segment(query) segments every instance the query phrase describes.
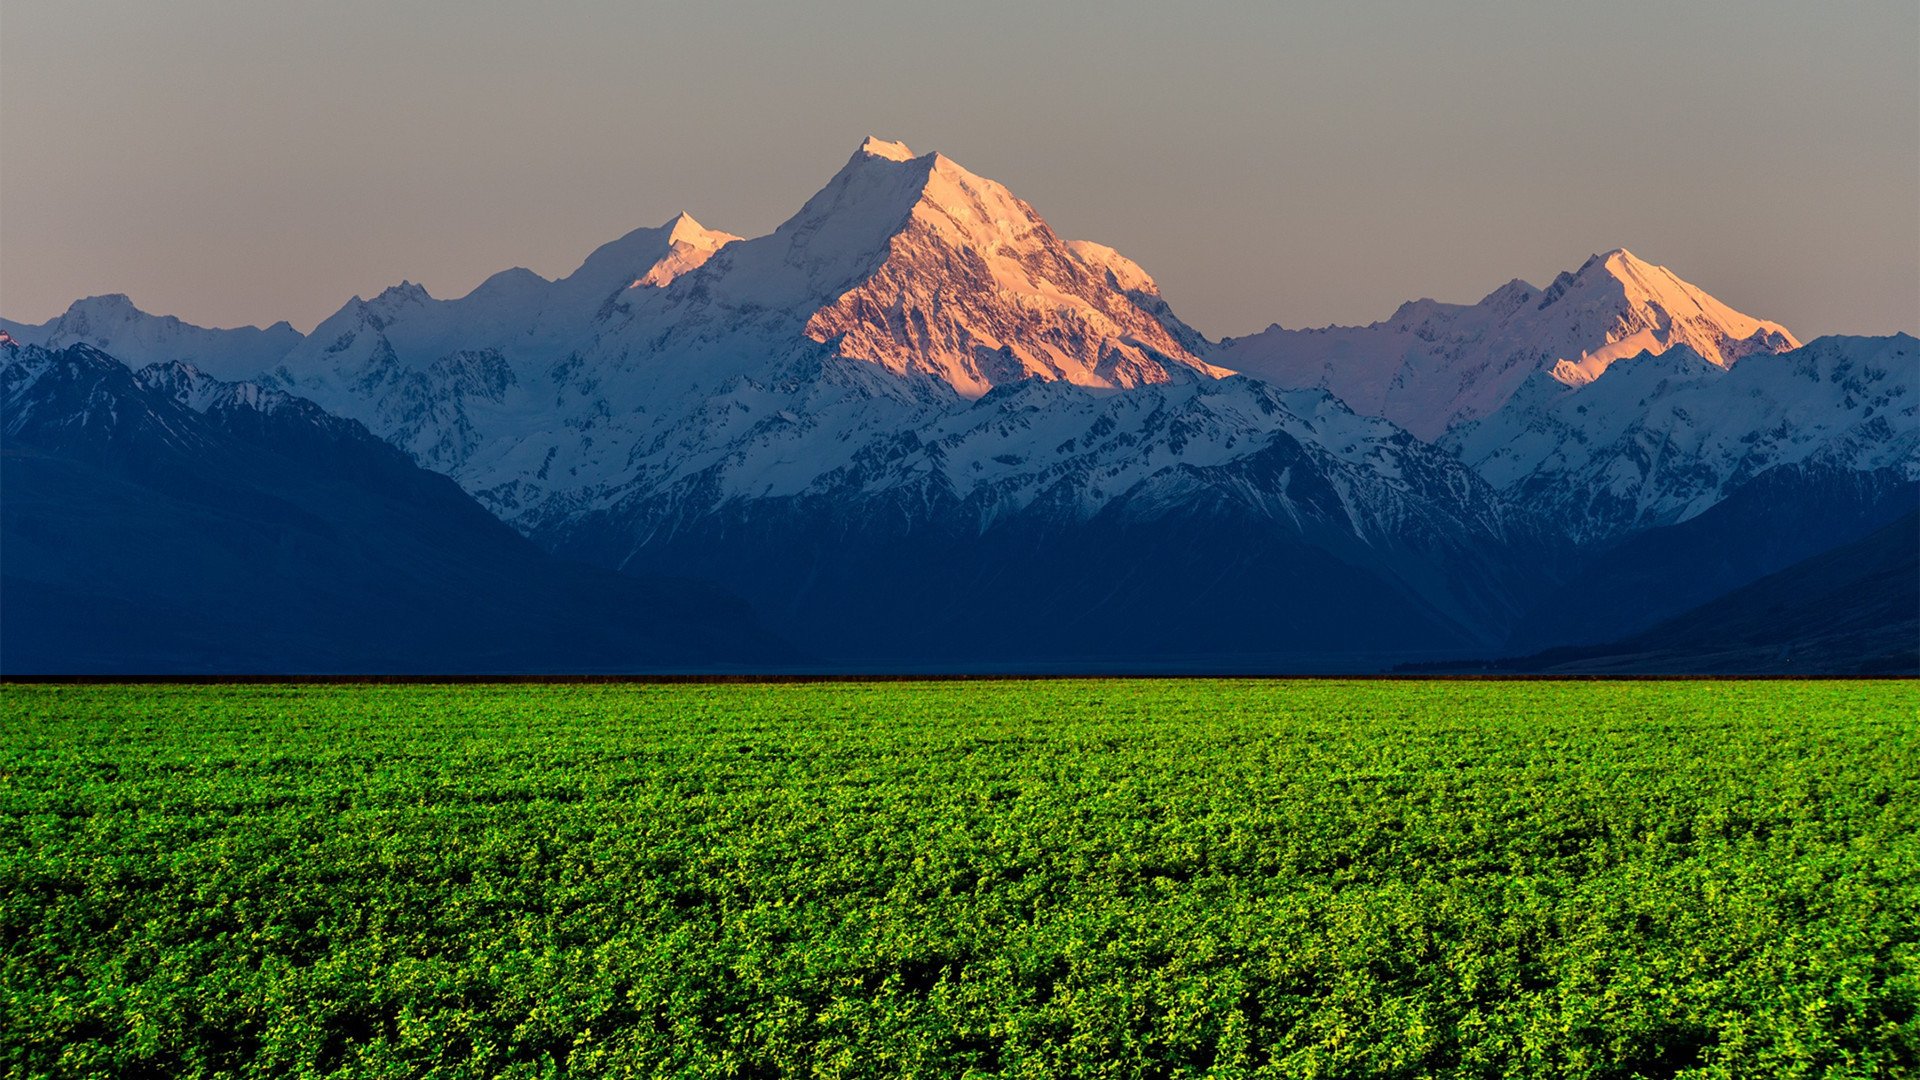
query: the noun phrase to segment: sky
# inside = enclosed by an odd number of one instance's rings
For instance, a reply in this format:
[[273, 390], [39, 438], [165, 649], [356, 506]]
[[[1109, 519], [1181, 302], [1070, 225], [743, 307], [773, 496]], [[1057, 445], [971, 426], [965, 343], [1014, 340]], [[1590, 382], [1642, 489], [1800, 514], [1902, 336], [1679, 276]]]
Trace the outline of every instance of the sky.
[[396, 0], [6, 0], [0, 7], [0, 315], [43, 322], [79, 296], [124, 291], [143, 309], [218, 327], [287, 319], [304, 331], [347, 301], [407, 278], [454, 297], [506, 266], [564, 275], [598, 244], [687, 210], [705, 225], [752, 237], [770, 231], [831, 176], [869, 133], [942, 153], [1024, 197], [1063, 236], [1109, 243], [1145, 266], [1184, 319], [1212, 336], [1383, 319], [1407, 298], [1471, 302], [1516, 276], [1540, 285], [1594, 253], [1623, 245], [1750, 314], [1782, 322], [1797, 334], [1920, 332], [1920, 4], [1896, 2], [1300, 3], [1110, 0], [1100, 4], [835, 2]]

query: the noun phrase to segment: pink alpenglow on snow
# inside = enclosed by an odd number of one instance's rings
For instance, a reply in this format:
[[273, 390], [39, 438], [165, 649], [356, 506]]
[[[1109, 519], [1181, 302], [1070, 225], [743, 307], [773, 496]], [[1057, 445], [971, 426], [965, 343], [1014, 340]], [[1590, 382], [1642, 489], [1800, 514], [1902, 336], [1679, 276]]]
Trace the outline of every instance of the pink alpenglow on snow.
[[1129, 295], [1140, 284], [1157, 300], [1157, 288], [1139, 267], [1101, 245], [1077, 246], [1059, 238], [1031, 207], [997, 182], [980, 177], [938, 153], [916, 157], [902, 144], [869, 138], [837, 176], [778, 232], [810, 259], [826, 241], [846, 244], [861, 263], [807, 321], [805, 335], [819, 342], [837, 341], [840, 354], [870, 361], [896, 374], [915, 372], [935, 376], [971, 398], [1003, 383], [1034, 377], [1088, 386], [1121, 388], [1224, 373], [1203, 361], [1157, 317]]
[[1471, 306], [1422, 300], [1405, 303], [1389, 320], [1365, 326], [1292, 331], [1275, 326], [1255, 335], [1223, 342], [1213, 361], [1284, 385], [1325, 387], [1362, 413], [1386, 416], [1423, 438], [1434, 439], [1459, 422], [1487, 416], [1504, 404], [1531, 374], [1544, 373], [1569, 386], [1590, 382], [1616, 360], [1685, 345], [1721, 368], [1752, 354], [1784, 352], [1801, 344], [1784, 326], [1737, 312], [1669, 271], [1618, 249], [1589, 259], [1576, 271], [1562, 273], [1545, 290], [1516, 279]]
[[668, 230], [668, 251], [643, 275], [633, 282], [634, 287], [664, 287], [676, 278], [702, 265], [725, 245], [743, 239], [733, 234], [705, 228], [689, 214], [682, 212], [664, 227]]

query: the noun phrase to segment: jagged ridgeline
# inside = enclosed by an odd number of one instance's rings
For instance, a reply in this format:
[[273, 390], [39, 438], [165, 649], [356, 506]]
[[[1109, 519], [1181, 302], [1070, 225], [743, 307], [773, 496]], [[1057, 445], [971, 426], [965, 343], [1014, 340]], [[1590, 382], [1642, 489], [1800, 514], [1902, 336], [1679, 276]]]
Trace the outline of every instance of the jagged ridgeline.
[[[37, 327], [7, 322], [8, 454], [26, 448], [13, 417], [80, 408], [40, 385], [47, 366], [82, 345], [132, 368], [181, 362], [205, 379], [281, 394], [364, 428], [460, 489], [551, 560], [635, 579], [700, 581], [747, 638], [769, 631], [802, 645], [793, 663], [886, 668], [1163, 667], [1348, 671], [1612, 639], [1870, 534], [1915, 506], [1920, 457], [1913, 337], [1824, 338], [1803, 346], [1783, 325], [1742, 314], [1624, 249], [1595, 256], [1543, 289], [1515, 280], [1472, 306], [1417, 300], [1373, 326], [1280, 330], [1215, 344], [1177, 318], [1146, 271], [1108, 246], [1060, 238], [1024, 200], [942, 156], [871, 138], [796, 214], [768, 235], [745, 240], [682, 216], [607, 243], [559, 280], [507, 269], [456, 300], [408, 283], [348, 304], [305, 336], [287, 326], [211, 331], [138, 311], [125, 297], [96, 297]], [[1764, 490], [1772, 519], [1738, 511]], [[583, 608], [571, 622], [592, 627], [605, 615]], [[515, 667], [512, 648], [487, 663]]]

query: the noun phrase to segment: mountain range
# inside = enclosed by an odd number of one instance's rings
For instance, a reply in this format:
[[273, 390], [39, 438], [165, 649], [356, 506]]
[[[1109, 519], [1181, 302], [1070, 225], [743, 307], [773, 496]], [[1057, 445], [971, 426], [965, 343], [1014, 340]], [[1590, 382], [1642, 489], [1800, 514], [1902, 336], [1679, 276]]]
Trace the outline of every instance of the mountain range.
[[[7, 459], [99, 463], [100, 407], [206, 438], [208, 416], [289, 414], [352, 427], [351, 456], [386, 447], [390, 462], [442, 484], [439, 505], [516, 558], [513, 575], [580, 574], [651, 590], [658, 620], [619, 619], [559, 588], [551, 611], [581, 631], [620, 624], [638, 639], [593, 638], [595, 669], [736, 663], [916, 670], [1174, 669], [1346, 671], [1618, 639], [1885, 527], [1920, 500], [1920, 343], [1911, 337], [1798, 339], [1621, 250], [1595, 256], [1542, 289], [1514, 280], [1474, 306], [1415, 301], [1373, 326], [1267, 332], [1215, 343], [1177, 318], [1148, 273], [1106, 245], [1060, 238], [1025, 201], [945, 157], [870, 138], [794, 216], [767, 235], [745, 240], [681, 216], [608, 243], [556, 281], [513, 268], [450, 300], [408, 282], [347, 304], [305, 336], [287, 326], [211, 331], [138, 311], [125, 297], [93, 297], [39, 326], [5, 322]], [[496, 615], [459, 620], [492, 646], [449, 639], [444, 659], [500, 671], [562, 666], [587, 637], [537, 646]], [[267, 494], [327, 468], [294, 433], [256, 424], [243, 486]], [[235, 528], [208, 526], [211, 556], [170, 572], [189, 593], [223, 560], [253, 567]], [[4, 665], [16, 664], [13, 641], [63, 617], [57, 605], [16, 616], [9, 596]], [[94, 378], [84, 396], [43, 372], [113, 360], [130, 379]], [[260, 662], [303, 668], [371, 665], [370, 659], [294, 649]], [[138, 563], [139, 529], [112, 548], [70, 546], [113, 566]], [[425, 635], [450, 621], [450, 595], [412, 601]], [[32, 567], [41, 591], [88, 575], [71, 560]], [[8, 593], [14, 593], [13, 527], [29, 510], [8, 478]], [[66, 654], [49, 646], [36, 664], [99, 665], [112, 650]], [[65, 417], [52, 443], [17, 417]], [[283, 438], [302, 466], [267, 462]], [[197, 484], [226, 483], [201, 454]], [[196, 402], [274, 401], [269, 412]], [[345, 572], [321, 558], [312, 580]], [[703, 644], [661, 653], [665, 639]]]

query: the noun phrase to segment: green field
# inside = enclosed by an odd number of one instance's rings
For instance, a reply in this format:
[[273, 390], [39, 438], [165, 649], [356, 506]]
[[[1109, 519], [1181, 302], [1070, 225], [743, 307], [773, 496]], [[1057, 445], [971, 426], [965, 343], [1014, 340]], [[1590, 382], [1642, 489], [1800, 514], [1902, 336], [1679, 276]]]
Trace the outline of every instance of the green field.
[[1048, 681], [767, 685], [0, 687], [1, 1066], [8, 1075], [846, 1076], [1897, 1076], [1920, 1064], [1920, 688], [1913, 683], [1621, 683]]

